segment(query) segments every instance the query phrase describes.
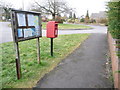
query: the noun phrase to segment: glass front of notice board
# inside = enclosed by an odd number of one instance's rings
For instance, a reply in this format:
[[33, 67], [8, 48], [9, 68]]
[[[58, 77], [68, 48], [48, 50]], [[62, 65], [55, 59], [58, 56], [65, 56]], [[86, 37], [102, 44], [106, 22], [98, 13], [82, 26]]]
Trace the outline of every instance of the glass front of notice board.
[[18, 12], [17, 10], [16, 15], [17, 29], [16, 28], [17, 34], [18, 35], [16, 35], [19, 42], [19, 38], [21, 40], [26, 38], [29, 39], [27, 38], [37, 37], [41, 37], [42, 36], [41, 33], [41, 29], [40, 16], [37, 12], [37, 15], [36, 13], [32, 13], [28, 12], [29, 13], [25, 12]]
[[36, 33], [35, 28], [29, 28], [25, 29], [18, 29], [17, 33], [18, 31], [18, 38], [25, 38], [29, 37], [36, 36]]

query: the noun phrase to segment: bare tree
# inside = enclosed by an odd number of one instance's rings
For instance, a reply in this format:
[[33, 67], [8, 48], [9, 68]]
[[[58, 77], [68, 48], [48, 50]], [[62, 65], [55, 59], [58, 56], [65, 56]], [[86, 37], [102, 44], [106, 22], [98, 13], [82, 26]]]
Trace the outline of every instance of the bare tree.
[[4, 11], [3, 14], [4, 15], [6, 20], [10, 19], [10, 11], [13, 5], [11, 3], [7, 3], [3, 1], [0, 1], [0, 6], [3, 10]]
[[42, 13], [51, 14], [54, 20], [55, 20], [55, 17], [60, 15], [61, 13], [66, 14], [64, 13], [69, 13], [72, 9], [68, 7], [66, 2], [62, 0], [46, 0], [44, 3], [46, 4], [42, 5], [38, 2], [36, 0], [35, 3], [36, 5], [33, 7], [37, 8], [35, 9], [41, 11]]

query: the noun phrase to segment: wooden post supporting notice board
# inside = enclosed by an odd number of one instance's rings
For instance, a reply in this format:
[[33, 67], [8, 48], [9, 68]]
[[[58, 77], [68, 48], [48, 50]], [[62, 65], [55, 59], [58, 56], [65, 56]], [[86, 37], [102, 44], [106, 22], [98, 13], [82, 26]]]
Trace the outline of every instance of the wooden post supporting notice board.
[[21, 71], [20, 58], [19, 50], [19, 46], [18, 42], [15, 43], [16, 55], [16, 66], [17, 78], [20, 79], [21, 77]]
[[40, 64], [40, 42], [38, 37], [37, 40], [37, 54], [38, 60], [38, 64]]
[[24, 11], [18, 10], [11, 10], [11, 18], [12, 30], [14, 43], [16, 52], [16, 66], [17, 78], [20, 79], [21, 77], [21, 72], [20, 57], [19, 46], [19, 42], [33, 39], [37, 39], [37, 53], [38, 63], [40, 63], [40, 43], [39, 38], [42, 37], [41, 22], [41, 14], [37, 12]]

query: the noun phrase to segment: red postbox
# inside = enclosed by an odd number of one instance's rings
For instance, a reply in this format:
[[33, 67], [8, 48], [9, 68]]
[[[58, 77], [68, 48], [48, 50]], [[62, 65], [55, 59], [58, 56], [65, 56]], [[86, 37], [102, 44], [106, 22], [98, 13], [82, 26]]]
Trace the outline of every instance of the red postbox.
[[47, 26], [47, 34], [46, 32], [47, 36], [46, 34], [47, 38], [56, 38], [58, 35], [58, 23], [54, 21], [50, 21], [48, 22], [46, 28]]

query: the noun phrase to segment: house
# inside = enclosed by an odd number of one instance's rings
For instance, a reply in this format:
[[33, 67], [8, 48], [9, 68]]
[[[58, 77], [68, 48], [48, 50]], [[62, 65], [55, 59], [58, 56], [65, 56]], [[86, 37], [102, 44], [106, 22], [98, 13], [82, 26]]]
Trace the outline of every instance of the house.
[[95, 22], [98, 22], [102, 19], [106, 19], [107, 17], [106, 13], [107, 14], [105, 11], [101, 11], [98, 13], [92, 13], [90, 17], [92, 19], [97, 21]]

